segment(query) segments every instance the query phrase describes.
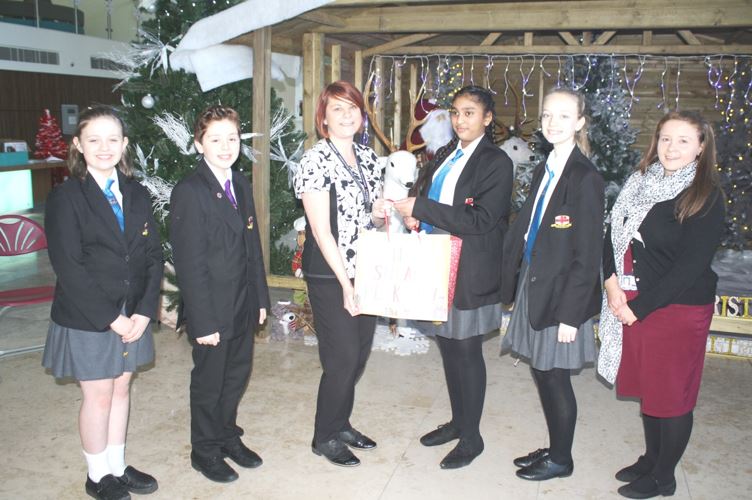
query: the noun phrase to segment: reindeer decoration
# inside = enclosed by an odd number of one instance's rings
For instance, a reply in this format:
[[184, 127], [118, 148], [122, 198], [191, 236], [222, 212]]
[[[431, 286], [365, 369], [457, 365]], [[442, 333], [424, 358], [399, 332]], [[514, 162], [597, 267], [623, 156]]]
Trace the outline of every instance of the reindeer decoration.
[[500, 149], [507, 153], [515, 166], [515, 175], [518, 164], [533, 162], [536, 158], [534, 153], [530, 148], [529, 141], [533, 134], [524, 132], [522, 127], [533, 120], [526, 118], [522, 119], [522, 112], [519, 92], [514, 85], [510, 85], [509, 87], [514, 97], [515, 108], [514, 123], [508, 126], [499, 120], [495, 121], [497, 131], [496, 136], [497, 144], [500, 144]]

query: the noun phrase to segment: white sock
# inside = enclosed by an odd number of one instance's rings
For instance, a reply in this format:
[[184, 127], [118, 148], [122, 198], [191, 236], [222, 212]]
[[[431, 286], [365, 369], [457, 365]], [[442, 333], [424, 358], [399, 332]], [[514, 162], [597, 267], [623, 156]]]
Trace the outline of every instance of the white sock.
[[107, 459], [112, 474], [117, 477], [122, 476], [126, 467], [124, 459], [124, 455], [125, 443], [120, 445], [108, 445], [106, 449]]
[[110, 467], [108, 462], [107, 453], [107, 449], [97, 454], [89, 454], [84, 449], [83, 453], [86, 459], [88, 467], [88, 477], [93, 481], [97, 483], [106, 475], [111, 473]]

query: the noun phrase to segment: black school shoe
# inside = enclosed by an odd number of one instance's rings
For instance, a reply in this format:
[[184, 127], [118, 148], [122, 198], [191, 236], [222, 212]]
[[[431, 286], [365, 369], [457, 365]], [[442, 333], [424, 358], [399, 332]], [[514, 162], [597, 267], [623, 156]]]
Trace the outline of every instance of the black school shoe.
[[324, 456], [330, 462], [335, 465], [345, 467], [352, 467], [360, 465], [360, 460], [354, 455], [343, 441], [335, 438], [325, 442], [317, 444], [312, 441], [312, 449], [313, 453], [319, 456]]
[[643, 475], [650, 473], [653, 468], [653, 462], [642, 454], [635, 463], [620, 470], [615, 474], [615, 478], [620, 481], [629, 483], [636, 480]]
[[339, 436], [340, 440], [350, 447], [360, 450], [370, 450], [376, 448], [377, 443], [368, 437], [364, 435], [352, 427], [351, 429], [339, 432]]
[[660, 484], [652, 474], [646, 474], [628, 484], [621, 487], [617, 490], [619, 494], [627, 498], [638, 499], [644, 499], [656, 497], [660, 495], [665, 496], [671, 496], [675, 493], [676, 487], [676, 481], [674, 480], [666, 484]]
[[465, 439], [460, 439], [459, 443], [450, 451], [440, 463], [440, 469], [456, 469], [464, 467], [468, 465], [484, 451], [484, 444], [481, 437], [472, 441]]
[[538, 461], [544, 458], [549, 456], [549, 448], [542, 448], [534, 451], [522, 457], [518, 457], [513, 460], [514, 465], [519, 468], [528, 467]]
[[460, 435], [459, 430], [450, 422], [438, 426], [435, 430], [429, 432], [420, 438], [420, 443], [423, 445], [428, 447], [442, 445], [447, 443], [455, 439], [459, 439]]
[[139, 494], [149, 494], [155, 492], [158, 488], [157, 480], [152, 476], [137, 470], [131, 466], [127, 466], [124, 471], [123, 475], [116, 478], [129, 492]]
[[223, 446], [220, 450], [224, 457], [228, 457], [240, 466], [247, 468], [255, 468], [262, 465], [263, 461], [259, 455], [247, 447], [239, 440], [238, 440], [229, 445]]
[[131, 497], [126, 487], [111, 474], [109, 474], [102, 477], [99, 482], [95, 482], [87, 476], [85, 486], [85, 490], [88, 495], [99, 500], [130, 500]]
[[554, 478], [561, 478], [570, 476], [573, 472], [573, 462], [566, 464], [558, 464], [552, 461], [549, 455], [530, 465], [517, 470], [516, 475], [523, 479], [534, 481], [542, 481]]
[[205, 458], [198, 456], [195, 452], [191, 452], [191, 464], [194, 469], [200, 472], [207, 478], [213, 481], [223, 483], [228, 483], [238, 479], [238, 475], [235, 470], [230, 467], [221, 456], [217, 456]]

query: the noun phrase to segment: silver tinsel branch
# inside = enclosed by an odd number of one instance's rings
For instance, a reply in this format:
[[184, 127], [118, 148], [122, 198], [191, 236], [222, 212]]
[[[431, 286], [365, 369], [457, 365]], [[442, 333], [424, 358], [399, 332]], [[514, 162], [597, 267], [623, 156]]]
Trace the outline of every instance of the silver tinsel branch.
[[142, 150], [137, 144], [136, 149], [136, 165], [137, 163], [136, 176], [140, 183], [146, 187], [150, 194], [156, 218], [160, 221], [166, 220], [168, 213], [168, 208], [171, 194], [174, 184], [158, 176], [157, 172], [159, 168], [159, 159], [153, 159], [154, 166], [150, 167], [148, 163], [153, 151], [145, 156]]
[[[103, 57], [114, 63], [116, 72], [121, 81], [115, 86], [115, 90], [138, 75], [141, 68], [150, 67], [150, 78], [160, 65], [165, 73], [169, 68], [169, 52], [174, 51], [174, 47], [160, 41], [157, 36], [149, 32], [139, 29], [138, 33], [143, 43], [131, 43], [127, 50], [102, 54]], [[171, 43], [177, 41], [183, 35], [180, 35], [170, 40]]]
[[193, 136], [188, 126], [183, 118], [169, 112], [164, 112], [160, 115], [155, 116], [151, 119], [179, 149], [183, 155], [190, 155], [195, 154], [195, 148], [193, 144]]
[[288, 155], [283, 146], [282, 139], [289, 134], [284, 132], [285, 127], [292, 118], [292, 115], [287, 112], [284, 107], [280, 107], [273, 118], [270, 133], [270, 156], [272, 160], [278, 161], [283, 163], [282, 168], [288, 169], [288, 185], [292, 187], [292, 180], [298, 168], [300, 158], [302, 155], [303, 141], [299, 141], [294, 151]]

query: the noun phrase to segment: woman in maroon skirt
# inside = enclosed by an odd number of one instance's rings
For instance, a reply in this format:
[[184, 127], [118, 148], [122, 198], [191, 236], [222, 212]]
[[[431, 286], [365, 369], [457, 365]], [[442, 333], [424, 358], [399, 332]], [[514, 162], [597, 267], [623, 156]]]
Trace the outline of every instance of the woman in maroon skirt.
[[689, 441], [703, 367], [706, 342], [713, 311], [717, 278], [710, 265], [723, 230], [724, 204], [715, 169], [715, 146], [712, 128], [700, 115], [692, 112], [672, 112], [664, 116], [657, 125], [650, 147], [635, 172], [627, 181], [614, 206], [604, 248], [605, 293], [601, 315], [600, 332], [602, 344], [598, 366], [599, 372], [610, 383], [616, 381], [617, 395], [640, 399], [646, 446], [646, 451], [635, 463], [618, 471], [615, 478], [628, 483], [617, 490], [629, 499], [672, 495], [676, 487], [674, 471]]

